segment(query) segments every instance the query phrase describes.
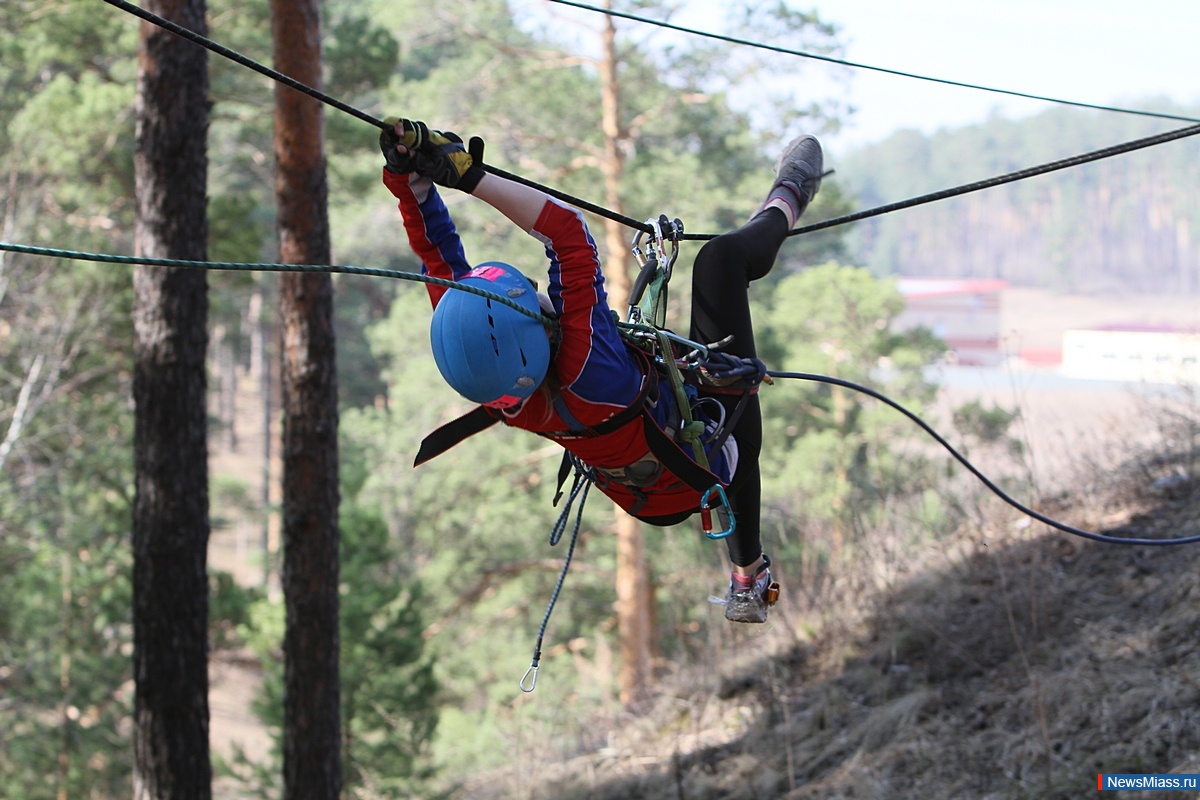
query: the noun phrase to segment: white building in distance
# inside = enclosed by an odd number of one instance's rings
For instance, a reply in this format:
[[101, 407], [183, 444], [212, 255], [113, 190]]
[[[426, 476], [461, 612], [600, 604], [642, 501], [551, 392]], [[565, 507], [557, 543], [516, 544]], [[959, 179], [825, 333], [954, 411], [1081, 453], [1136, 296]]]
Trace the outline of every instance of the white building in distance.
[[1064, 376], [1081, 379], [1174, 384], [1196, 383], [1200, 378], [1200, 334], [1196, 330], [1159, 326], [1120, 325], [1093, 329], [1071, 329], [1064, 332], [1061, 372]]

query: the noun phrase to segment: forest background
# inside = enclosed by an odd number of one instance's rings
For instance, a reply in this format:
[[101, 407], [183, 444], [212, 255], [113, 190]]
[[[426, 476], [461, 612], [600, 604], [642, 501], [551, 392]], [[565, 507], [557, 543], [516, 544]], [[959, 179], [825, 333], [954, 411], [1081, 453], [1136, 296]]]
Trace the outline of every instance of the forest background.
[[[531, 698], [515, 691], [563, 555], [544, 544], [557, 513], [551, 506], [558, 458], [531, 438], [496, 431], [415, 472], [408, 465], [422, 435], [465, 408], [437, 377], [427, 346], [427, 297], [411, 284], [341, 276], [337, 281], [342, 490], [342, 686], [348, 791], [362, 797], [433, 795], [536, 749], [563, 756], [600, 744], [623, 713], [616, 694], [612, 514], [603, 501], [587, 507], [574, 570], [554, 619], [540, 686]], [[0, 254], [0, 571], [0, 780], [10, 798], [129, 796], [130, 764], [131, 284], [124, 268]], [[1196, 145], [1183, 142], [794, 241], [758, 295], [763, 354], [770, 365], [871, 382], [921, 414], [937, 396], [923, 369], [944, 351], [927, 333], [889, 330], [903, 304], [888, 275], [995, 277], [1061, 291], [1193, 294], [1199, 269]], [[324, 3], [326, 91], [374, 114], [399, 113], [487, 140], [489, 162], [596, 202], [603, 145], [597, 65], [567, 49], [551, 27], [522, 26], [500, 3], [331, 2]], [[132, 103], [137, 24], [94, 1], [7, 2], [0, 10], [0, 150], [4, 173], [3, 240], [100, 252], [132, 252]], [[766, 392], [765, 514], [768, 550], [795, 591], [788, 599], [805, 626], [819, 625], [830, 597], [871, 593], [889, 576], [847, 566], [939, 542], [968, 513], [949, 486], [943, 461], [920, 447], [910, 427], [889, 410], [839, 390], [790, 384]], [[691, 232], [728, 230], [752, 213], [770, 181], [773, 156], [794, 133], [832, 131], [846, 112], [837, 98], [764, 97], [770, 113], [748, 114], [733, 102], [741, 88], [773, 71], [796, 80], [797, 65], [705, 43], [652, 48], [644, 32], [621, 28], [619, 69], [624, 123], [621, 203], [636, 215], [680, 217]], [[930, 136], [906, 132], [855, 152], [827, 154], [834, 168], [808, 218], [826, 218], [1165, 130], [1175, 123], [1053, 109], [1020, 122], [1002, 119]], [[213, 57], [209, 164], [210, 257], [230, 261], [271, 261], [276, 252], [268, 81]], [[656, 679], [729, 661], [754, 644], [703, 601], [727, 580], [723, 549], [684, 525], [646, 537], [655, 587]], [[353, 119], [326, 115], [334, 251], [337, 262], [415, 271], [390, 197], [380, 185], [375, 133]], [[238, 445], [237, 383], [270, 381], [275, 358], [272, 275], [210, 274], [211, 436], [231, 451]], [[267, 677], [258, 707], [267, 725], [278, 725], [280, 604], [269, 558], [253, 582], [212, 574], [212, 648], [258, 661]], [[271, 543], [270, 460], [249, 473], [212, 473], [213, 527], [260, 523]], [[540, 264], [541, 248], [495, 215], [450, 197], [471, 257]], [[779, 39], [796, 48], [837, 54], [840, 34], [814, 15], [763, 6], [739, 18], [759, 40]], [[208, 11], [213, 38], [262, 61], [270, 51], [266, 3], [216, 0]], [[956, 415], [962, 437], [980, 444], [1004, 438], [1004, 411], [975, 408]], [[224, 765], [246, 790], [272, 795], [278, 769], [271, 756]], [[686, 281], [677, 281], [676, 313], [687, 305]], [[1198, 113], [1147, 98], [1146, 105], [1176, 113]]]

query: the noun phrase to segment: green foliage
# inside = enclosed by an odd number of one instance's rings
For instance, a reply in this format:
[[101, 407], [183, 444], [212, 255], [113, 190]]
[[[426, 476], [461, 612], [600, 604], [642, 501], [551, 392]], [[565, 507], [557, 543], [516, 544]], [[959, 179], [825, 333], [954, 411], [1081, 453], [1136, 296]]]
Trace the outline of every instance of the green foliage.
[[[343, 503], [341, 519], [340, 668], [344, 779], [348, 797], [417, 797], [433, 774], [428, 752], [438, 721], [439, 687], [422, 636], [427, 602], [421, 582], [408, 576], [381, 518], [351, 501]], [[285, 632], [282, 602], [259, 597], [248, 605], [223, 603], [221, 608], [234, 612], [242, 620], [237, 633], [263, 657], [265, 675], [262, 693], [255, 703], [255, 711], [272, 732], [276, 747], [271, 765], [253, 764], [244, 759], [224, 767], [261, 796], [272, 796], [277, 778], [283, 711], [283, 666], [277, 650]]]
[[953, 413], [952, 420], [956, 429], [965, 434], [971, 435], [985, 443], [995, 443], [1007, 434], [1012, 424], [1020, 415], [1019, 410], [1009, 410], [993, 404], [991, 408], [985, 408], [980, 400], [972, 400], [956, 408]]
[[262, 589], [258, 587], [245, 587], [238, 584], [232, 574], [222, 571], [210, 571], [209, 580], [210, 594], [209, 599], [210, 637], [213, 650], [236, 646], [240, 641], [236, 632], [252, 623], [251, 610], [262, 598]]
[[[807, 520], [848, 523], [881, 515], [887, 498], [921, 491], [928, 480], [929, 463], [917, 455], [903, 453], [894, 446], [910, 431], [906, 420], [889, 408], [845, 388], [821, 383], [764, 391], [764, 495], [783, 503], [800, 504]], [[933, 396], [934, 387], [926, 382], [920, 370], [945, 350], [926, 330], [895, 334], [889, 326], [904, 304], [893, 284], [874, 279], [867, 270], [828, 264], [781, 280], [757, 319], [762, 321], [762, 351], [770, 361], [787, 365], [787, 371], [806, 371], [869, 385], [886, 392], [917, 414]]]
[[433, 774], [426, 755], [437, 724], [439, 697], [431, 660], [424, 651], [423, 632], [427, 602], [421, 582], [405, 580], [381, 517], [353, 507], [343, 517], [343, 571], [347, 579], [341, 602], [343, 648], [341, 660], [344, 766], [348, 786], [357, 788], [356, 797], [409, 796]]
[[[67, 796], [128, 797], [132, 754], [129, 740], [131, 627], [130, 555], [127, 544], [131, 472], [131, 419], [126, 415], [129, 288], [99, 270], [82, 270], [74, 282], [64, 271], [18, 260], [6, 265], [9, 292], [0, 302], [0, 430], [6, 431], [0, 463], [0, 603], [0, 727], [0, 784], [13, 800]], [[23, 407], [17, 399], [22, 386], [30, 389]]]
[[[1193, 189], [1200, 180], [1200, 166], [1183, 140], [857, 223], [854, 227], [857, 257], [877, 274], [1002, 278], [1017, 284], [1081, 293], [1194, 293], [1200, 280], [1200, 258], [1190, 243], [1200, 220]], [[912, 131], [898, 131], [883, 141], [847, 155], [838, 172], [863, 207], [873, 207], [1101, 149], [1179, 126], [1177, 122], [1059, 107], [1018, 122], [997, 116], [977, 125], [925, 135]], [[1145, 97], [1128, 105], [1195, 117], [1198, 110]]]
[[358, 94], [370, 88], [385, 84], [391, 72], [396, 68], [399, 58], [399, 44], [386, 30], [378, 26], [365, 16], [350, 12], [329, 26], [330, 34], [324, 53], [324, 60], [330, 75], [326, 88], [333, 96], [346, 96]]

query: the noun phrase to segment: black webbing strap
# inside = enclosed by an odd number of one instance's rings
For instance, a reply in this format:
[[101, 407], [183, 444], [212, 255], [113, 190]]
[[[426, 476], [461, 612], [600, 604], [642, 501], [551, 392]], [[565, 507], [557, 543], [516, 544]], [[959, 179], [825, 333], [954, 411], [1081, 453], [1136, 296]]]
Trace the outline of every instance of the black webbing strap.
[[[541, 436], [555, 440], [569, 439], [594, 438], [612, 433], [637, 419], [647, 404], [658, 402], [658, 372], [652, 368], [644, 354], [630, 347], [630, 349], [642, 356], [644, 366], [642, 383], [634, 400], [623, 409], [595, 425], [585, 426], [575, 421], [581, 426], [563, 431], [545, 432], [537, 432]], [[566, 407], [560, 392], [555, 392], [554, 407], [559, 416], [570, 424], [574, 418]]]
[[414, 468], [448, 450], [467, 438], [490, 427], [500, 421], [489, 409], [483, 406], [479, 406], [470, 412], [436, 429], [423, 439], [418, 453], [414, 461]]
[[718, 454], [732, 433], [745, 410], [754, 392], [747, 389], [740, 397], [733, 411], [722, 426], [716, 438], [711, 444], [711, 451]]
[[643, 417], [645, 437], [652, 453], [667, 469], [685, 482], [688, 486], [702, 495], [716, 484], [721, 483], [720, 479], [688, 457], [678, 444], [660, 429], [648, 411]]

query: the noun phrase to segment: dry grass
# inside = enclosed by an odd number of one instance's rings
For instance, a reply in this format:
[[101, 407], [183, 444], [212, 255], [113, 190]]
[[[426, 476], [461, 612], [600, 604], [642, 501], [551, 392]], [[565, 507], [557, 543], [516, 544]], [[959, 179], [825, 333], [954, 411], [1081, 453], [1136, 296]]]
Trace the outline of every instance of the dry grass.
[[[745, 662], [725, 661], [673, 679], [648, 714], [611, 722], [608, 747], [565, 761], [524, 769], [519, 792], [506, 775], [492, 775], [463, 789], [471, 798], [703, 800], [894, 798], [1065, 799], [1091, 795], [1098, 772], [1195, 772], [1200, 765], [1200, 547], [1164, 548], [1094, 544], [1037, 526], [1015, 529], [1012, 512], [983, 501], [955, 547], [930, 547], [905, 567], [863, 565], [866, 575], [817, 597], [824, 606], [786, 609], [774, 615], [770, 635], [744, 641]], [[1085, 492], [1059, 498], [1043, 510], [1071, 524], [1126, 535], [1136, 531], [1162, 536], [1200, 531], [1200, 482], [1181, 480], [1164, 493], [1146, 490], [1153, 478], [1173, 470], [1178, 458], [1083, 465]], [[875, 585], [874, 598], [860, 593]]]

